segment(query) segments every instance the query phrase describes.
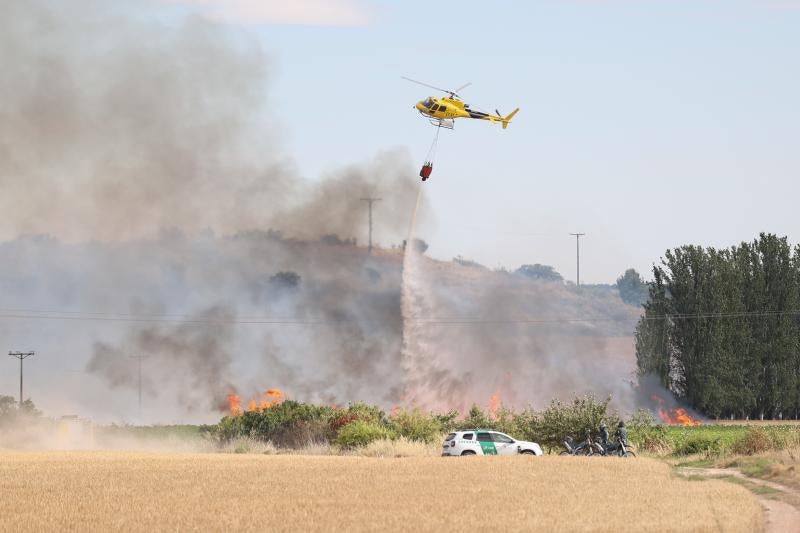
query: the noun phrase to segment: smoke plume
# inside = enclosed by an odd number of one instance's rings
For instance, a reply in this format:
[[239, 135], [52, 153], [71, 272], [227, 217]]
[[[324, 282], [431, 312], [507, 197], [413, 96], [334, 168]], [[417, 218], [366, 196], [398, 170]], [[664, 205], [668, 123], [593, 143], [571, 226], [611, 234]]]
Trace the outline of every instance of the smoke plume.
[[[558, 282], [533, 281], [519, 274], [491, 271], [479, 265], [464, 261], [447, 264], [426, 258], [413, 247], [407, 247], [405, 254], [402, 280], [403, 346], [403, 363], [406, 375], [404, 401], [438, 410], [468, 409], [474, 402], [488, 407], [492, 403], [519, 408], [533, 405], [540, 408], [556, 397], [565, 400], [584, 394], [613, 398], [617, 407], [629, 412], [641, 404], [636, 397], [632, 329], [638, 315], [637, 309], [623, 304], [614, 290], [599, 288], [579, 288]], [[412, 222], [411, 237], [416, 233], [416, 224]]]
[[88, 239], [117, 240], [157, 235], [165, 227], [191, 232], [209, 228], [224, 235], [251, 228], [276, 228], [288, 235], [315, 236], [323, 232], [352, 236], [364, 219], [359, 196], [390, 189], [394, 200], [383, 207], [376, 230], [395, 238], [413, 199], [408, 161], [391, 153], [368, 167], [348, 166], [320, 184], [301, 179], [280, 147], [281, 126], [268, 106], [271, 64], [255, 39], [199, 17], [178, 17], [159, 12], [151, 2], [108, 2], [97, 0], [30, 1], [0, 3], [0, 59], [4, 68], [0, 89], [0, 206], [6, 217], [1, 237], [12, 238], [21, 233], [48, 234], [72, 241]]
[[[609, 292], [599, 295], [558, 284], [539, 284], [515, 275], [406, 255], [404, 271], [401, 243], [407, 236], [410, 219], [424, 202], [407, 154], [397, 150], [330, 172], [321, 180], [304, 179], [280, 147], [282, 127], [268, 105], [271, 64], [257, 42], [218, 23], [159, 10], [149, 2], [118, 3], [95, 0], [0, 2], [0, 178], [0, 208], [4, 213], [0, 249], [0, 345], [35, 349], [38, 356], [26, 364], [26, 391], [47, 413], [76, 413], [102, 420], [130, 420], [135, 416], [139, 357], [142, 365], [143, 419], [148, 422], [215, 421], [228, 392], [257, 397], [267, 388], [283, 388], [292, 399], [340, 403], [361, 400], [388, 406], [403, 402], [434, 408], [466, 407], [498, 393], [507, 404], [524, 405], [584, 392], [621, 394], [632, 369], [630, 332], [637, 313]], [[376, 206], [374, 234], [383, 246], [370, 255], [362, 244], [366, 237], [366, 195], [388, 198]], [[525, 323], [529, 318], [611, 316], [611, 323]], [[3, 376], [0, 393], [14, 388], [13, 376]]]
[[[294, 393], [312, 400], [384, 399], [389, 394], [373, 380], [380, 379], [391, 389], [400, 378], [386, 359], [399, 351], [399, 317], [398, 283], [398, 262], [370, 257], [349, 243], [366, 238], [365, 196], [391, 196], [376, 215], [374, 235], [386, 245], [402, 241], [416, 192], [413, 169], [404, 151], [385, 152], [366, 162], [331, 171], [322, 181], [302, 178], [280, 147], [282, 127], [268, 106], [271, 63], [256, 40], [203, 18], [178, 16], [149, 2], [114, 3], [97, 0], [35, 1], [0, 3], [0, 60], [5, 68], [0, 86], [0, 204], [6, 218], [0, 237], [14, 239], [23, 234], [49, 236], [13, 240], [2, 246], [5, 308], [72, 312], [0, 324], [0, 337], [8, 343], [34, 342], [57, 361], [41, 377], [40, 402], [54, 411], [117, 411], [139, 385], [133, 355], [145, 354], [142, 389], [147, 399], [158, 400], [162, 418], [218, 406], [228, 389], [294, 385]], [[270, 315], [308, 319], [305, 325], [240, 325], [241, 317]], [[81, 367], [116, 393], [101, 400], [103, 388], [87, 386]], [[271, 278], [285, 272], [300, 275], [297, 287], [285, 287]], [[185, 321], [146, 319], [175, 315], [186, 317]], [[180, 410], [166, 407], [177, 400]]]

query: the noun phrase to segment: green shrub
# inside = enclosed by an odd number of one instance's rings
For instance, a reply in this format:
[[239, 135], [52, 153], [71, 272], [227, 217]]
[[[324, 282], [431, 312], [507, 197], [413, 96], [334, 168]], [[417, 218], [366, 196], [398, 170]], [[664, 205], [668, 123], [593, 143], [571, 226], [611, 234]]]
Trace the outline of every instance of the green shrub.
[[627, 423], [629, 441], [642, 450], [657, 454], [666, 454], [672, 451], [672, 445], [668, 437], [666, 428], [661, 424], [657, 424], [655, 417], [648, 409], [637, 409]]
[[531, 409], [526, 409], [519, 412], [513, 413], [512, 418], [513, 426], [506, 432], [518, 439], [530, 441], [534, 441], [538, 439], [541, 431], [541, 414]]
[[601, 422], [605, 421], [611, 434], [620, 420], [617, 414], [609, 410], [610, 397], [601, 401], [590, 395], [576, 398], [570, 403], [563, 403], [559, 400], [553, 400], [549, 406], [537, 416], [532, 416], [530, 432], [532, 437], [551, 450], [561, 448], [566, 437], [570, 436], [579, 442], [589, 435], [596, 436]]
[[384, 421], [385, 414], [380, 408], [359, 402], [348, 405], [347, 409], [336, 408], [329, 422], [329, 426], [332, 438], [337, 434], [340, 428], [358, 420], [367, 422], [380, 423]]
[[494, 412], [492, 423], [493, 429], [512, 436], [518, 439], [524, 439], [523, 433], [525, 433], [520, 424], [522, 418], [519, 414], [502, 405]]
[[385, 418], [385, 413], [381, 408], [361, 402], [357, 402], [349, 405], [345, 412], [354, 416], [359, 420], [368, 422], [381, 423]]
[[455, 429], [461, 430], [464, 429], [495, 429], [492, 421], [489, 417], [477, 404], [473, 404], [466, 417], [457, 423]]
[[641, 408], [636, 410], [626, 424], [627, 427], [630, 433], [637, 432], [645, 432], [655, 427], [660, 426], [660, 424], [656, 424], [656, 419], [653, 413], [648, 409]]
[[224, 416], [214, 429], [210, 433], [212, 440], [222, 443], [228, 442], [238, 437], [246, 435], [242, 417], [238, 416]]
[[303, 445], [309, 441], [326, 440], [331, 437], [328, 426], [336, 411], [333, 407], [320, 406], [288, 400], [261, 411], [248, 411], [239, 416], [225, 416], [211, 432], [212, 438], [220, 443], [224, 443], [239, 437], [250, 437], [264, 441], [271, 441], [277, 445], [288, 446]]
[[367, 445], [375, 440], [384, 439], [392, 439], [397, 436], [389, 429], [379, 423], [357, 420], [342, 427], [339, 431], [336, 438], [336, 444], [345, 449], [355, 448]]
[[765, 430], [761, 428], [750, 428], [743, 437], [734, 442], [732, 449], [733, 452], [740, 455], [752, 455], [765, 452], [776, 448], [776, 443], [769, 433]]
[[445, 430], [440, 419], [431, 413], [422, 411], [419, 407], [410, 410], [402, 409], [391, 414], [389, 418], [389, 427], [398, 435], [412, 441], [419, 441], [427, 443], [432, 443], [440, 439]]
[[442, 429], [442, 433], [448, 433], [455, 430], [458, 426], [457, 417], [458, 419], [459, 413], [457, 410], [451, 410], [446, 413], [442, 414], [435, 414], [433, 415], [440, 425]]

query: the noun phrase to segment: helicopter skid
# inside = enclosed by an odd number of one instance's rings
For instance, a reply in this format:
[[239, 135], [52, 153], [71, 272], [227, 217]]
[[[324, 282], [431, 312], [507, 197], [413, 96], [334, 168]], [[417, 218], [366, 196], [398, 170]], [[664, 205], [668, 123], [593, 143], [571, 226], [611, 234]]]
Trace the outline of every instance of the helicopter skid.
[[430, 123], [435, 126], [442, 128], [453, 130], [454, 128], [454, 119], [430, 119]]

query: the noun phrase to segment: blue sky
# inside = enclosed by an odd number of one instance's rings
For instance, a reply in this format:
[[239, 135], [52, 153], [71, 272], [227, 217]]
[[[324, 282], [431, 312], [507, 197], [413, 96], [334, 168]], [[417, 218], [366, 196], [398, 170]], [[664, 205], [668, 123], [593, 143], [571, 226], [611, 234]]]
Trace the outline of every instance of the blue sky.
[[800, 30], [800, 2], [789, 0], [553, 0], [439, 3], [413, 1], [302, 0], [286, 6], [272, 0], [170, 0], [204, 12], [257, 36], [272, 63], [273, 81], [268, 99], [284, 127], [283, 147], [308, 178], [321, 179], [326, 171], [369, 159], [381, 151], [403, 148], [421, 165], [434, 131], [411, 107], [432, 92], [399, 79], [402, 74], [443, 87], [474, 83], [461, 94], [472, 106], [507, 113], [519, 105], [521, 112], [507, 131], [482, 123], [460, 122], [452, 133], [443, 131], [432, 180], [425, 185], [434, 219], [420, 230], [434, 256], [447, 260], [459, 254], [492, 267], [538, 262], [553, 265], [569, 279], [575, 279], [575, 244], [569, 233], [582, 230], [582, 281], [611, 282], [628, 266], [646, 272], [667, 248], [687, 243], [726, 247], [768, 230], [800, 242], [800, 223], [795, 213], [800, 165]]

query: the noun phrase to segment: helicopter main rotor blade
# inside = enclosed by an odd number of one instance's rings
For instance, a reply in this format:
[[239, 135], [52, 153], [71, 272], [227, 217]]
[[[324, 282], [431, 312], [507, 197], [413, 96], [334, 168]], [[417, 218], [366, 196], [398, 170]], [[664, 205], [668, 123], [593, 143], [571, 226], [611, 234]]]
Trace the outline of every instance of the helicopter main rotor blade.
[[457, 91], [453, 91], [436, 87], [426, 83], [403, 76], [401, 76], [401, 78], [411, 82], [416, 83], [420, 85], [425, 86], [432, 89], [450, 94], [455, 94], [456, 92]]
[[458, 88], [453, 91], [453, 93], [459, 93], [464, 89], [472, 85], [472, 82], [467, 82], [467, 83]]

